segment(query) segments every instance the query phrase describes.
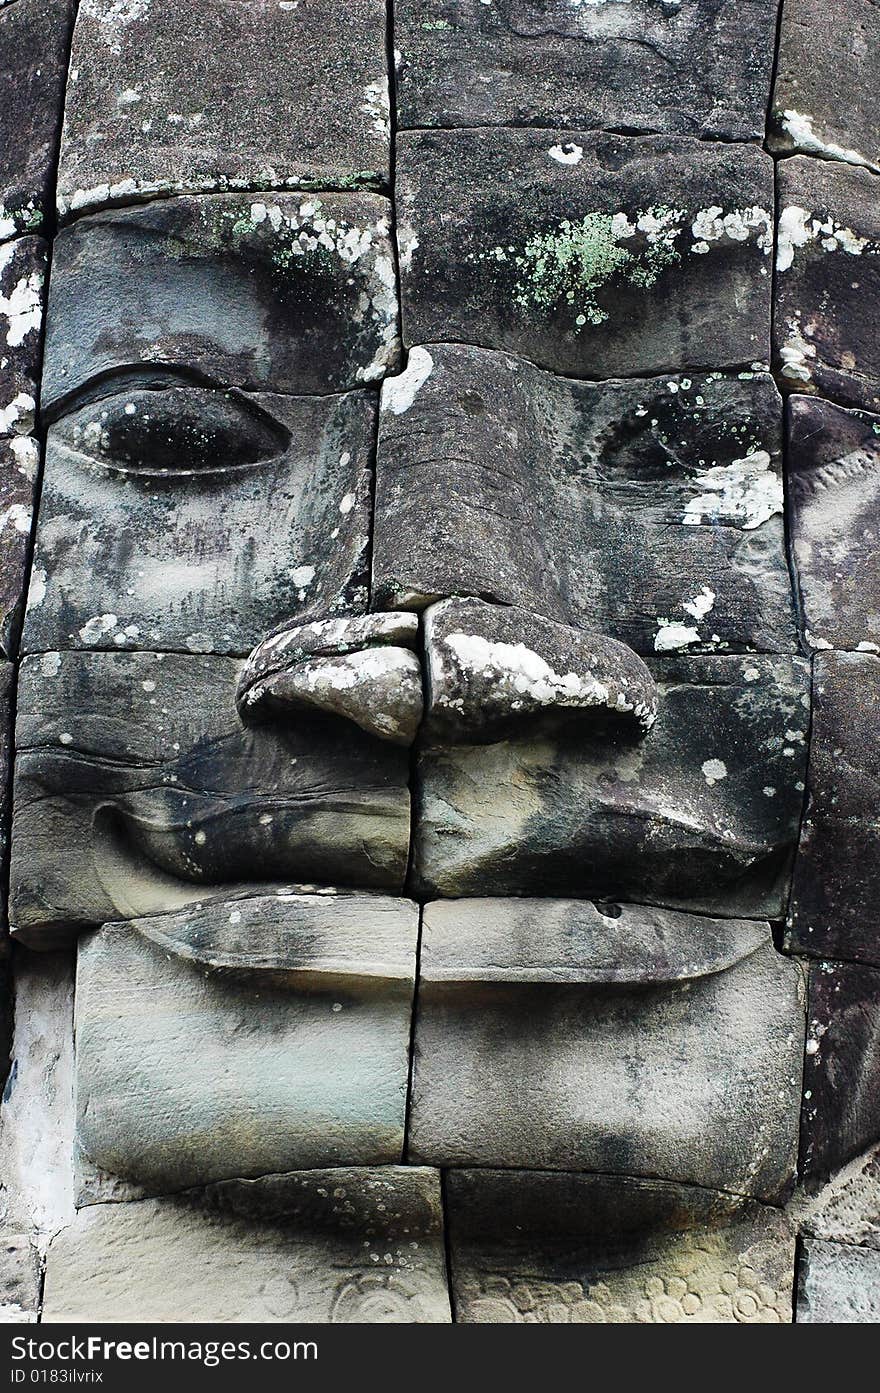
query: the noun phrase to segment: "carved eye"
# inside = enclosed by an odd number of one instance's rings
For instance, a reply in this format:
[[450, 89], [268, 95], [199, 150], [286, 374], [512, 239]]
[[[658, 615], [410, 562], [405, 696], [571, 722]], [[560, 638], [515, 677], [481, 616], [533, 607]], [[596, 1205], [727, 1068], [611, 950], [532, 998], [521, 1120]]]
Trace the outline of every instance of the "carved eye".
[[199, 388], [174, 387], [161, 390], [129, 390], [97, 401], [68, 416], [58, 430], [66, 445], [97, 463], [122, 472], [155, 477], [222, 472], [252, 466], [282, 454], [290, 441], [287, 432], [274, 420], [238, 394]]

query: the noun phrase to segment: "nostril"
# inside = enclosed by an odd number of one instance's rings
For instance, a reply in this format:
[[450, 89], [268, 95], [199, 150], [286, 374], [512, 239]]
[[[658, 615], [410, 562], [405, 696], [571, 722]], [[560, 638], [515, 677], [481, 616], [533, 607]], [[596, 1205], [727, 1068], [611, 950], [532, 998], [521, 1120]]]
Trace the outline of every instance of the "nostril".
[[259, 643], [242, 669], [236, 693], [236, 706], [243, 723], [292, 718], [310, 710], [333, 714], [352, 722], [370, 734], [396, 744], [409, 745], [414, 741], [423, 713], [422, 678], [419, 660], [413, 649], [418, 630], [418, 617], [410, 614], [377, 614], [282, 626]]
[[623, 726], [642, 738], [649, 733], [657, 714], [658, 689], [645, 663], [625, 644], [601, 635], [593, 635], [516, 608], [489, 604], [475, 599], [451, 599], [433, 606], [424, 616], [428, 682], [426, 728], [432, 739], [457, 743], [482, 743], [500, 739], [524, 718], [562, 713], [598, 724]]

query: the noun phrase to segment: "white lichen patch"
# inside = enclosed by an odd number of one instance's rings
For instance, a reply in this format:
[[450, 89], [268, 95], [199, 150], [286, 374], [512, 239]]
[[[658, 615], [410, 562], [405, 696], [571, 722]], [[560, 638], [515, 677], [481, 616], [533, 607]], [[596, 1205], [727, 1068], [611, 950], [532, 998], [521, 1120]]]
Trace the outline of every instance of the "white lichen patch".
[[727, 777], [728, 773], [726, 764], [722, 760], [715, 758], [706, 760], [702, 765], [701, 769], [707, 784], [711, 787]]
[[[588, 707], [600, 705], [619, 712], [633, 712], [647, 728], [654, 722], [654, 711], [641, 701], [631, 699], [625, 690], [626, 682], [603, 681], [587, 670], [559, 673], [539, 654], [525, 644], [488, 639], [481, 635], [459, 631], [445, 635], [443, 646], [452, 652], [461, 673], [483, 679], [490, 678], [493, 688], [502, 690], [510, 699], [510, 709], [516, 711], [528, 707]], [[436, 692], [441, 692], [440, 683], [435, 679], [432, 684]], [[452, 704], [438, 697], [438, 705]]]
[[740, 527], [744, 530], [754, 530], [773, 516], [783, 512], [783, 487], [781, 478], [773, 468], [770, 454], [765, 450], [757, 450], [742, 458], [733, 460], [729, 465], [714, 466], [696, 473], [694, 484], [699, 491], [686, 505], [682, 521], [686, 524], [723, 523]]
[[92, 617], [79, 629], [79, 639], [86, 644], [94, 643], [112, 633], [117, 627], [119, 623], [118, 616], [112, 612]]
[[426, 348], [416, 347], [410, 351], [406, 368], [400, 375], [385, 380], [381, 389], [380, 410], [397, 415], [403, 414], [410, 409], [418, 393], [432, 372], [434, 365], [433, 358]]
[[[13, 287], [8, 296], [0, 295], [0, 315], [5, 321], [4, 339], [7, 346], [13, 348], [21, 346], [28, 335], [39, 332], [42, 320], [42, 297], [44, 278], [42, 271], [34, 269], [26, 276], [19, 279]], [[0, 278], [16, 251], [16, 243], [11, 243], [0, 248]]]
[[807, 384], [812, 381], [812, 364], [817, 357], [817, 348], [807, 335], [812, 331], [811, 325], [803, 326], [801, 315], [799, 311], [788, 317], [786, 324], [786, 338], [780, 348], [781, 374], [790, 381]]
[[387, 78], [383, 78], [378, 81], [368, 84], [364, 90], [365, 101], [361, 106], [360, 111], [369, 117], [371, 131], [383, 140], [387, 140], [390, 136], [390, 112], [389, 89]]
[[700, 593], [690, 600], [684, 601], [682, 607], [685, 612], [699, 622], [712, 610], [717, 595], [709, 586], [704, 585], [701, 589]]
[[24, 535], [29, 535], [32, 518], [31, 510], [23, 504], [15, 503], [0, 512], [0, 535], [8, 529]]
[[0, 435], [27, 434], [33, 430], [35, 423], [36, 403], [32, 394], [25, 392], [18, 392], [14, 398], [4, 407], [0, 407]]
[[787, 139], [792, 149], [824, 158], [864, 167], [876, 173], [880, 173], [880, 165], [865, 156], [860, 152], [821, 137], [814, 128], [814, 118], [790, 108], [776, 113], [776, 119], [782, 132]]
[[841, 251], [852, 256], [860, 256], [864, 254], [879, 254], [880, 245], [839, 223], [831, 217], [819, 217], [797, 205], [787, 205], [780, 213], [778, 226], [776, 268], [780, 272], [785, 272], [793, 266], [796, 252], [810, 243], [818, 241], [823, 251], [830, 253]]
[[658, 618], [658, 630], [654, 638], [654, 651], [659, 652], [676, 651], [701, 642], [701, 637], [697, 628], [668, 618]]
[[[660, 204], [633, 212], [588, 212], [578, 223], [564, 218], [555, 228], [532, 235], [522, 244], [500, 244], [476, 253], [469, 253], [467, 259], [496, 269], [511, 267], [516, 275], [511, 290], [513, 303], [526, 312], [570, 310], [576, 334], [588, 325], [599, 326], [608, 320], [612, 310], [596, 297], [610, 283], [626, 284], [638, 290], [648, 290], [689, 251], [704, 255], [714, 247], [754, 241], [765, 256], [772, 247], [772, 218], [768, 211], [757, 206], [728, 210], [716, 205], [693, 212]], [[549, 152], [560, 151], [564, 157], [569, 147], [560, 145]], [[573, 159], [563, 158], [562, 163], [574, 163]]]
[[148, 17], [151, 0], [81, 0], [80, 11], [84, 18], [91, 18], [97, 21], [99, 35], [112, 54], [119, 55], [122, 50], [120, 31], [130, 23]]
[[583, 147], [573, 142], [567, 142], [563, 144], [557, 144], [551, 147], [548, 152], [549, 156], [557, 162], [564, 165], [573, 165], [579, 163], [583, 156]]

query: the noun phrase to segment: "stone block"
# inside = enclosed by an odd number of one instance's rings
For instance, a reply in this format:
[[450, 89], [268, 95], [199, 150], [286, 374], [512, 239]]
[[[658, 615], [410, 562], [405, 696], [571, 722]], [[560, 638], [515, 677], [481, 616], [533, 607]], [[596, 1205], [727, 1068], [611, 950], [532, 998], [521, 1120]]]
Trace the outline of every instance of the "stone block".
[[779, 918], [784, 914], [803, 804], [809, 707], [809, 669], [802, 658], [748, 656], [651, 658], [648, 663], [657, 687], [657, 717], [647, 737], [624, 730], [589, 729], [582, 721], [548, 730], [522, 729], [491, 745], [426, 743], [419, 753], [415, 777], [414, 868], [416, 883], [427, 898], [516, 894], [635, 899], [735, 916]]
[[878, 650], [880, 643], [880, 572], [878, 568], [875, 520], [880, 489], [880, 416], [843, 408], [806, 396], [794, 395], [788, 401], [788, 435], [789, 521], [805, 637], [809, 646], [817, 649], [834, 648]]
[[409, 901], [375, 896], [326, 897], [283, 893], [200, 904], [178, 913], [108, 925], [80, 942], [77, 976], [76, 1011], [77, 1145], [91, 1166], [161, 1194], [217, 1180], [322, 1166], [392, 1164], [402, 1159], [418, 922], [418, 908]]
[[502, 7], [478, 0], [397, 0], [395, 7], [395, 45], [400, 55], [397, 67], [397, 103], [402, 128], [511, 125], [672, 132], [726, 139], [763, 138], [775, 37], [776, 7], [774, 0], [699, 0], [682, 6], [679, 0], [634, 0], [626, 5], [571, 4], [569, 0], [514, 0]]
[[778, 168], [777, 269], [774, 310], [774, 349], [777, 380], [785, 390], [827, 396], [843, 406], [880, 410], [880, 338], [877, 333], [876, 307], [880, 293], [880, 215], [875, 177], [868, 171], [827, 160], [798, 157], [782, 161]]
[[4, 78], [0, 101], [0, 241], [42, 228], [52, 214], [54, 173], [63, 112], [70, 38], [76, 11], [76, 0], [15, 0], [0, 7], [0, 67]]
[[841, 1244], [809, 1240], [804, 1243], [799, 1264], [796, 1323], [880, 1323], [880, 1253]]
[[795, 1235], [783, 1216], [773, 1209], [731, 1196], [661, 1182], [610, 1176], [469, 1170], [449, 1172], [446, 1183], [455, 1320], [466, 1323], [791, 1323]]
[[47, 1263], [43, 1322], [93, 1324], [99, 1310], [101, 1322], [344, 1323], [444, 1323], [450, 1320], [443, 1242], [439, 1176], [428, 1169], [385, 1168], [321, 1170], [223, 1183], [175, 1197], [88, 1207], [52, 1244]]
[[513, 352], [557, 373], [598, 378], [734, 366], [745, 369], [768, 358], [773, 206], [773, 164], [763, 151], [747, 144], [725, 145], [662, 136], [633, 137], [554, 129], [403, 132], [397, 140], [396, 187], [404, 336], [407, 347], [450, 339]]
[[807, 803], [801, 833], [788, 918], [789, 945], [814, 956], [866, 962], [880, 967], [880, 939], [875, 920], [876, 885], [880, 874], [880, 801], [876, 790], [879, 765], [877, 739], [880, 732], [880, 659], [871, 654], [819, 652], [814, 659], [813, 696]]
[[768, 138], [769, 147], [774, 151], [799, 153], [866, 166], [880, 174], [880, 142], [876, 123], [875, 95], [880, 78], [880, 50], [877, 43], [877, 15], [873, 0], [841, 0], [831, 11], [816, 0], [787, 0], [782, 9], [777, 64]]
[[62, 230], [54, 245], [43, 392], [43, 408], [56, 416], [97, 380], [120, 376], [132, 386], [157, 369], [199, 385], [293, 394], [328, 393], [379, 379], [398, 362], [397, 298], [390, 230], [391, 204], [376, 194], [355, 192], [306, 195], [179, 197], [144, 206], [93, 214]]
[[409, 1145], [411, 1159], [429, 1164], [595, 1172], [661, 1178], [773, 1200], [793, 1184], [803, 1053], [805, 992], [800, 968], [776, 953], [766, 924], [731, 920], [711, 920], [638, 906], [602, 908], [584, 901], [533, 900], [457, 900], [431, 904], [423, 912]]
[[319, 397], [288, 397], [227, 391], [169, 381], [151, 388], [141, 381], [121, 385], [65, 416], [49, 430], [23, 649], [40, 651], [74, 648], [126, 648], [245, 654], [271, 628], [289, 615], [345, 615], [367, 604], [375, 403], [368, 391]]
[[804, 1100], [801, 1123], [800, 1170], [810, 1181], [824, 1181], [880, 1139], [880, 972], [859, 964], [823, 962], [809, 966], [808, 1024], [804, 1074]]
[[381, 0], [330, 0], [320, 5], [279, 3], [275, 0], [180, 0], [173, 5], [147, 0], [121, 5], [110, 0], [81, 0], [75, 31], [59, 173], [58, 200], [61, 216], [72, 216], [86, 208], [184, 192], [210, 192], [232, 188], [267, 190], [289, 187], [379, 186], [388, 180], [390, 150], [385, 7]]

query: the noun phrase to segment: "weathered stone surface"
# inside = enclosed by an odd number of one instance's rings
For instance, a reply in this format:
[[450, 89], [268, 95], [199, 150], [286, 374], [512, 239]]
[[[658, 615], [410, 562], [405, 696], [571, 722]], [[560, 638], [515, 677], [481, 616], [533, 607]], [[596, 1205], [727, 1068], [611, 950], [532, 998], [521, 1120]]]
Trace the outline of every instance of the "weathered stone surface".
[[547, 621], [526, 611], [457, 598], [431, 607], [425, 617], [427, 708], [426, 734], [433, 743], [490, 743], [521, 727], [525, 718], [579, 717], [594, 726], [619, 725], [645, 735], [656, 720], [657, 689], [649, 670], [631, 650], [616, 641]]
[[793, 396], [788, 403], [789, 424], [788, 475], [790, 483], [790, 528], [806, 639], [809, 646], [877, 650], [880, 640], [880, 562], [877, 557], [877, 530], [875, 521], [880, 503], [880, 416], [842, 408], [804, 396]]
[[432, 345], [412, 350], [406, 372], [383, 385], [373, 557], [373, 604], [414, 609], [443, 596], [469, 594], [517, 606], [624, 641], [637, 652], [728, 648], [793, 651], [795, 638], [782, 518], [780, 401], [769, 377], [705, 375], [595, 384], [562, 379], [502, 354], [461, 345]]
[[794, 1274], [794, 1235], [781, 1214], [754, 1202], [668, 1183], [609, 1176], [466, 1170], [449, 1172], [446, 1185], [455, 1320], [467, 1323], [790, 1323]]
[[774, 320], [774, 348], [777, 379], [782, 387], [797, 392], [815, 392], [850, 406], [880, 409], [880, 337], [877, 333], [876, 306], [880, 292], [880, 215], [876, 179], [869, 171], [824, 160], [796, 157], [778, 165], [778, 200], [779, 212]]
[[39, 1259], [26, 1233], [15, 1233], [6, 1221], [0, 1223], [0, 1324], [24, 1324], [37, 1322], [40, 1305], [41, 1287], [41, 1276]]
[[[8, 848], [8, 831], [10, 800], [9, 795], [9, 787], [11, 764], [11, 756], [13, 745], [11, 722], [14, 670], [12, 665], [0, 659], [0, 865], [5, 865]], [[4, 933], [6, 926], [5, 904], [0, 896], [0, 934]]]
[[322, 1170], [223, 1183], [177, 1197], [95, 1206], [80, 1211], [75, 1222], [52, 1245], [47, 1263], [44, 1322], [94, 1323], [97, 1310], [102, 1322], [247, 1322], [434, 1323], [450, 1321], [443, 1243], [439, 1176], [425, 1169], [382, 1168]]
[[339, 614], [364, 608], [367, 602], [375, 404], [372, 392], [306, 398], [223, 392], [170, 379], [151, 386], [142, 374], [66, 416], [49, 431], [23, 649], [128, 647], [244, 654], [273, 625], [289, 614]]
[[653, 658], [649, 664], [658, 686], [658, 718], [647, 738], [578, 728], [546, 733], [523, 732], [494, 745], [426, 746], [417, 765], [415, 843], [416, 881], [428, 897], [498, 894], [543, 894], [635, 899], [705, 909], [714, 914], [778, 918], [784, 911], [803, 798], [809, 706], [808, 666], [802, 659], [757, 657]]
[[446, 901], [424, 909], [409, 1140], [411, 1158], [437, 1165], [474, 1165], [593, 1171], [657, 1177], [776, 1199], [793, 1179], [797, 1139], [805, 996], [800, 968], [776, 954], [767, 924], [711, 920], [635, 907], [606, 912], [582, 901]]
[[836, 1243], [809, 1240], [804, 1243], [799, 1264], [796, 1319], [798, 1323], [880, 1323], [880, 1253]]
[[802, 1231], [826, 1241], [880, 1249], [880, 1149], [873, 1148], [840, 1171], [816, 1194], [808, 1199], [801, 1225]]
[[756, 147], [715, 145], [672, 137], [627, 138], [554, 129], [404, 132], [397, 141], [396, 185], [404, 331], [407, 346], [452, 339], [515, 352], [547, 368], [576, 376], [599, 377], [747, 364], [768, 358], [772, 199], [772, 161]]
[[51, 214], [54, 165], [63, 111], [68, 52], [77, 0], [17, 0], [0, 8], [0, 69], [3, 73], [3, 85], [0, 94], [0, 240], [42, 227], [46, 214]]
[[808, 1030], [804, 1074], [804, 1102], [801, 1125], [800, 1169], [806, 1177], [823, 1180], [880, 1139], [880, 972], [857, 964], [822, 962], [809, 968]]
[[233, 187], [263, 190], [292, 186], [377, 185], [387, 181], [390, 143], [386, 51], [386, 14], [382, 0], [327, 0], [319, 6], [278, 4], [276, 0], [182, 0], [171, 6], [156, 0], [120, 5], [112, 0], [81, 0], [75, 34], [59, 173], [58, 207], [63, 216], [98, 205], [186, 191], [206, 192]]
[[315, 712], [301, 718], [243, 728], [233, 703], [243, 664], [232, 659], [180, 654], [67, 652], [28, 657], [20, 669], [10, 916], [19, 935], [44, 942], [66, 929], [165, 912], [213, 896], [226, 897], [235, 882], [320, 881], [400, 892], [406, 868], [409, 836], [408, 756], [405, 750], [366, 734], [348, 721]]
[[814, 685], [806, 812], [802, 828], [789, 915], [790, 946], [816, 956], [855, 960], [880, 966], [880, 936], [876, 921], [877, 886], [880, 875], [880, 807], [876, 782], [880, 767], [880, 659], [868, 653], [818, 653], [814, 660]]
[[480, 0], [397, 0], [395, 7], [395, 44], [400, 53], [397, 69], [398, 116], [402, 127], [520, 125], [665, 131], [733, 139], [763, 137], [774, 45], [777, 7], [773, 0], [702, 0], [686, 5], [640, 0], [627, 4], [572, 4], [567, 0], [508, 0], [500, 5]]
[[12, 1062], [0, 1110], [0, 1323], [24, 1323], [36, 1321], [39, 1308], [41, 1262], [51, 1237], [74, 1218], [72, 1153], [73, 1135], [73, 1010], [74, 958], [72, 953], [35, 955], [19, 948], [13, 954], [16, 1007]]
[[380, 1165], [400, 1161], [403, 1143], [419, 909], [406, 899], [277, 895], [214, 902], [171, 915], [106, 926], [80, 944], [76, 1001], [78, 1146], [93, 1165], [161, 1194], [216, 1180], [326, 1165]]
[[39, 446], [33, 437], [38, 399], [47, 247], [42, 238], [28, 237], [0, 246], [0, 564], [0, 654], [13, 656], [18, 641], [30, 544], [34, 494], [39, 465]]
[[306, 625], [285, 622], [256, 646], [243, 671], [235, 698], [239, 712], [245, 722], [295, 714], [308, 709], [326, 710], [341, 716], [380, 738], [408, 746], [414, 741], [423, 711], [421, 662], [413, 651], [420, 627], [416, 615], [402, 613], [358, 616], [347, 619], [319, 620]]
[[160, 366], [175, 368], [196, 384], [290, 393], [329, 392], [379, 378], [398, 362], [397, 307], [388, 200], [372, 193], [274, 196], [263, 200], [242, 194], [174, 198], [143, 207], [97, 213], [61, 231], [54, 248], [42, 405], [54, 412], [98, 376]]
[[810, 155], [864, 165], [880, 174], [880, 138], [876, 118], [876, 93], [880, 78], [880, 48], [877, 43], [877, 17], [875, 0], [840, 0], [831, 10], [818, 0], [787, 0], [782, 9], [779, 46], [768, 142], [771, 149], [783, 152], [798, 151]]

